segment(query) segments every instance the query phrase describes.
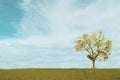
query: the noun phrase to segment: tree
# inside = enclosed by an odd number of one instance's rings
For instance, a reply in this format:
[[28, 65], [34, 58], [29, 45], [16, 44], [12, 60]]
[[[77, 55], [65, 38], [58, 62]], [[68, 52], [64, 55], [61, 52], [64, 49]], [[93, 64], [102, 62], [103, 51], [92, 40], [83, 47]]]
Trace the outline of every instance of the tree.
[[85, 51], [89, 54], [87, 54], [87, 58], [88, 58], [92, 61], [93, 67], [94, 69], [95, 67], [95, 62], [96, 60], [103, 61], [104, 60], [105, 62], [108, 58], [111, 52], [112, 48], [112, 41], [110, 40], [105, 40], [105, 39], [104, 35], [102, 31], [98, 31], [100, 32], [95, 32], [89, 35], [87, 34], [86, 33], [81, 36], [81, 38], [75, 41], [75, 48], [77, 52], [84, 51]]

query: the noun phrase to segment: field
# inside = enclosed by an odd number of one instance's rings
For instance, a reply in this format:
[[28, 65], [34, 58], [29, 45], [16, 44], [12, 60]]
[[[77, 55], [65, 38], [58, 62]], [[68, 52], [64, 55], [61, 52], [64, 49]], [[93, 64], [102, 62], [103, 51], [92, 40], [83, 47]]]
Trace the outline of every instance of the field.
[[1, 69], [0, 72], [0, 80], [120, 80], [120, 69], [3, 69], [5, 70]]

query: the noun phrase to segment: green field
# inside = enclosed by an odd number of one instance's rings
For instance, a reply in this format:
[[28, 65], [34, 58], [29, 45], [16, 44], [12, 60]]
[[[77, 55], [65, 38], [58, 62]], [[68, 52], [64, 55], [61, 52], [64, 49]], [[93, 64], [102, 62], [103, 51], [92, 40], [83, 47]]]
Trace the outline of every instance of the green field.
[[1, 69], [0, 72], [0, 80], [120, 80], [120, 69], [6, 69], [8, 70], [4, 69], [5, 70]]

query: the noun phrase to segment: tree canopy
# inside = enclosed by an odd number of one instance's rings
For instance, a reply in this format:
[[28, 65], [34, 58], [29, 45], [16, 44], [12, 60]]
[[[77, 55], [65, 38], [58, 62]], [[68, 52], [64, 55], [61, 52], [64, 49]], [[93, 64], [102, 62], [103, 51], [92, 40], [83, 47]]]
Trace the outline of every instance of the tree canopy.
[[93, 61], [93, 68], [95, 68], [95, 61], [97, 60], [101, 61], [102, 60], [107, 60], [108, 59], [110, 54], [112, 50], [112, 41], [110, 40], [106, 40], [104, 35], [102, 31], [98, 31], [100, 32], [95, 32], [89, 35], [89, 34], [84, 33], [80, 38], [81, 39], [76, 40], [75, 43], [75, 48], [77, 52], [84, 51], [86, 51], [88, 53], [87, 56], [89, 59]]

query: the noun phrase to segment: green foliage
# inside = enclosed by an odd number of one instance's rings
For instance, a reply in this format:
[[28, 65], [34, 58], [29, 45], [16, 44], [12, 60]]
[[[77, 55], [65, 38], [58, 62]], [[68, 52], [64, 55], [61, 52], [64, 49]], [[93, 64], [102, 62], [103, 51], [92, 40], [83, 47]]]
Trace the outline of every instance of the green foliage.
[[89, 35], [89, 34], [84, 33], [81, 37], [80, 39], [76, 40], [75, 45], [76, 52], [77, 50], [78, 52], [81, 51], [87, 51], [88, 53], [87, 57], [91, 60], [97, 60], [95, 59], [103, 60], [107, 60], [111, 52], [112, 46], [112, 41], [110, 40], [105, 40], [105, 37], [102, 31], [98, 32], [95, 32]]
[[89, 35], [89, 34], [84, 33], [81, 37], [80, 39], [76, 40], [75, 44], [75, 48], [77, 52], [81, 51], [85, 51], [89, 54], [87, 54], [88, 59], [90, 59], [91, 60], [93, 64], [93, 68], [95, 68], [95, 61], [97, 60], [102, 61], [100, 60], [104, 60], [104, 61], [108, 59], [111, 52], [112, 46], [112, 41], [110, 40], [106, 40], [102, 31], [98, 31], [100, 32], [95, 32]]

